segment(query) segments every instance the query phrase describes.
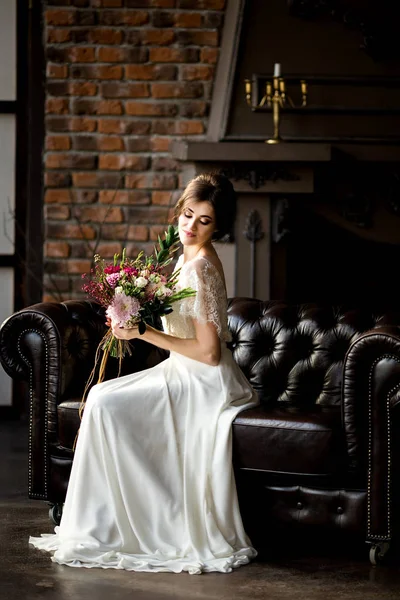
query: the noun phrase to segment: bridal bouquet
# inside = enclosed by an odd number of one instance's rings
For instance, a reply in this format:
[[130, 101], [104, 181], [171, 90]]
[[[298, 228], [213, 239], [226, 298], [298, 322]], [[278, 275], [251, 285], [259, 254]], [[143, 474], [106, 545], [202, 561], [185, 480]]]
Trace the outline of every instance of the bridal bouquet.
[[[169, 275], [165, 269], [173, 261], [173, 255], [179, 246], [179, 236], [177, 228], [171, 225], [165, 233], [164, 239], [158, 238], [159, 249], [154, 248], [154, 254], [147, 256], [142, 252], [134, 259], [127, 257], [125, 248], [121, 255], [115, 254], [113, 263], [108, 263], [98, 255], [93, 256], [95, 265], [89, 275], [85, 274], [81, 277], [86, 280], [81, 288], [106, 309], [106, 315], [121, 327], [128, 328], [138, 325], [140, 335], [144, 333], [147, 324], [155, 325], [159, 317], [170, 313], [174, 302], [196, 294], [191, 288], [177, 289], [179, 269]], [[99, 352], [103, 351], [99, 375], [99, 382], [103, 380], [106, 363], [109, 355], [120, 359], [120, 367], [123, 356], [131, 353], [129, 341], [115, 338], [110, 327], [99, 345], [96, 355], [95, 368], [99, 358]]]

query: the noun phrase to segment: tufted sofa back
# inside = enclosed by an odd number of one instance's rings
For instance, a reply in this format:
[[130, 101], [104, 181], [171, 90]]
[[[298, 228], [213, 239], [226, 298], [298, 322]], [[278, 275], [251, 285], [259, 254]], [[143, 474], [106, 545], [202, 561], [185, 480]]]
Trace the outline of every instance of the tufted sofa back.
[[325, 407], [340, 406], [341, 394], [343, 375], [343, 363], [348, 349], [361, 333], [386, 325], [397, 325], [400, 321], [400, 312], [388, 312], [378, 310], [305, 304], [295, 306], [276, 301], [264, 301], [238, 297], [230, 300], [228, 312], [229, 326], [232, 336], [231, 348], [235, 359], [264, 403], [268, 405], [291, 405], [297, 407], [305, 407], [315, 404]]

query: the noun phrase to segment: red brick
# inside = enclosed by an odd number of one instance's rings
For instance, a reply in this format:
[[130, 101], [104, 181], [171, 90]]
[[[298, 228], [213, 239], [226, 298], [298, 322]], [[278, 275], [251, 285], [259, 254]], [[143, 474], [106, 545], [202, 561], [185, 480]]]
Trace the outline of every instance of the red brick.
[[74, 189], [72, 191], [73, 203], [86, 204], [92, 204], [98, 201], [98, 192], [91, 190], [78, 190]]
[[60, 81], [48, 80], [46, 86], [47, 96], [69, 96], [69, 86], [67, 81], [65, 80]]
[[78, 136], [73, 136], [72, 141], [73, 149], [79, 151], [96, 151], [98, 148], [97, 139], [97, 135], [80, 135]]
[[98, 12], [100, 25], [121, 25], [134, 26], [134, 27], [146, 24], [149, 20], [149, 16], [148, 12], [144, 11], [126, 10], [120, 11], [114, 10], [116, 11], [102, 11]]
[[148, 45], [168, 45], [174, 43], [175, 39], [175, 34], [173, 30], [169, 30], [165, 29], [164, 30], [152, 29], [146, 29], [141, 32], [141, 39], [143, 44]]
[[152, 159], [152, 170], [157, 171], [175, 171], [180, 169], [180, 166], [178, 162], [172, 158], [168, 156], [157, 156]]
[[213, 79], [214, 73], [214, 67], [207, 65], [186, 65], [182, 67], [181, 74], [181, 79], [191, 81], [202, 80], [209, 80]]
[[46, 230], [46, 238], [79, 239], [87, 239], [91, 240], [96, 237], [96, 233], [93, 227], [84, 224], [80, 225], [67, 223], [47, 223]]
[[68, 273], [73, 274], [83, 274], [89, 271], [92, 265], [91, 261], [89, 260], [73, 260], [69, 259], [66, 263], [67, 271]]
[[127, 151], [132, 153], [143, 152], [151, 152], [151, 146], [150, 141], [148, 136], [144, 137], [134, 137], [132, 136], [127, 139], [126, 146]]
[[92, 47], [74, 47], [69, 50], [69, 58], [70, 62], [82, 63], [87, 62], [95, 62], [96, 58], [95, 57], [95, 49]]
[[202, 17], [201, 13], [185, 13], [179, 12], [181, 13], [175, 13], [175, 26], [179, 28], [189, 28], [193, 27], [197, 28], [201, 26], [202, 22]]
[[96, 15], [95, 11], [91, 10], [84, 10], [80, 11], [77, 11], [76, 16], [76, 25], [82, 26], [95, 25], [96, 21]]
[[75, 96], [94, 96], [97, 94], [98, 86], [91, 82], [70, 82], [69, 87], [69, 91], [70, 95]]
[[175, 80], [177, 76], [177, 67], [170, 65], [153, 65], [145, 64], [147, 65], [130, 64], [125, 67], [125, 75], [126, 79], [141, 80]]
[[149, 58], [150, 62], [162, 62], [160, 63], [169, 62], [175, 63], [194, 62], [198, 62], [199, 53], [197, 49], [190, 48], [186, 48], [182, 49], [176, 48], [161, 47], [159, 48], [151, 48], [149, 54]]
[[125, 0], [125, 7], [135, 8], [139, 7], [142, 8], [146, 7], [151, 8], [174, 8], [177, 0]]
[[60, 204], [67, 204], [71, 202], [71, 189], [48, 189], [45, 193], [45, 198], [44, 200], [46, 204], [51, 204], [55, 203]]
[[69, 150], [71, 147], [71, 138], [68, 136], [46, 136], [46, 150]]
[[45, 206], [45, 218], [55, 220], [68, 220], [70, 217], [70, 208], [65, 205], [54, 204], [50, 204]]
[[156, 191], [152, 192], [152, 204], [155, 205], [170, 205], [172, 201], [172, 193], [168, 191]]
[[141, 46], [143, 47], [130, 47], [126, 52], [126, 64], [133, 64], [144, 63], [148, 62], [149, 51], [147, 47]]
[[97, 114], [102, 115], [119, 115], [123, 114], [122, 102], [115, 100], [101, 100], [98, 105], [97, 110]]
[[91, 206], [89, 207], [83, 207], [75, 208], [74, 211], [75, 217], [82, 223], [88, 222], [101, 223], [105, 222], [109, 223], [113, 222], [116, 223], [120, 223], [124, 221], [124, 216], [121, 208], [113, 206]]
[[151, 150], [154, 152], [169, 152], [171, 140], [168, 138], [156, 137], [152, 137], [151, 140]]
[[165, 207], [153, 206], [146, 207], [130, 207], [126, 209], [128, 215], [127, 222], [132, 223], [137, 225], [146, 224], [161, 224], [165, 225], [168, 221], [169, 210]]
[[92, 132], [96, 131], [97, 127], [97, 123], [96, 119], [82, 118], [76, 117], [70, 119], [70, 126], [68, 130], [78, 132]]
[[191, 118], [195, 117], [196, 118], [203, 117], [207, 115], [209, 104], [205, 102], [201, 101], [192, 101], [190, 102], [183, 102], [179, 104], [179, 113], [182, 117]]
[[101, 47], [97, 49], [97, 60], [100, 62], [125, 62], [126, 58], [125, 48], [115, 47]]
[[[102, 235], [104, 239], [119, 239], [123, 240], [148, 241], [148, 227], [143, 225], [126, 224], [124, 225], [104, 225], [102, 228]], [[137, 252], [128, 255], [132, 256], [136, 256]]]
[[138, 241], [134, 241], [126, 244], [126, 252], [128, 256], [132, 257], [136, 257], [140, 252], [142, 252], [146, 255], [151, 255], [154, 249], [154, 245], [152, 242], [146, 243]]
[[163, 135], [189, 135], [193, 134], [195, 135], [204, 133], [204, 125], [202, 121], [194, 120], [170, 121], [172, 120], [154, 120], [152, 124], [152, 133]]
[[96, 166], [96, 158], [94, 155], [69, 153], [65, 154], [61, 153], [57, 153], [53, 154], [47, 154], [45, 162], [46, 168], [51, 169], [94, 169]]
[[101, 44], [118, 45], [122, 43], [123, 39], [123, 32], [120, 30], [111, 29], [95, 27], [90, 30], [89, 35], [89, 42], [95, 44]]
[[67, 29], [61, 29], [49, 28], [47, 35], [47, 43], [51, 44], [56, 43], [68, 43], [71, 39], [71, 30]]
[[101, 93], [103, 97], [108, 98], [126, 98], [145, 97], [149, 97], [150, 93], [148, 83], [134, 83], [130, 84], [113, 82], [108, 83], [103, 83], [101, 87]]
[[61, 26], [64, 25], [73, 25], [75, 22], [75, 17], [76, 11], [55, 9], [53, 10], [49, 10], [45, 11], [45, 18], [47, 25]]
[[99, 202], [105, 204], [128, 205], [133, 204], [146, 205], [150, 204], [150, 197], [149, 193], [140, 191], [110, 190], [101, 190], [99, 196]]
[[200, 52], [200, 62], [204, 63], [215, 64], [217, 63], [219, 54], [219, 49], [215, 48], [202, 48]]
[[175, 13], [171, 11], [152, 11], [152, 22], [153, 26], [160, 29], [173, 28], [175, 23]]
[[77, 172], [72, 174], [72, 181], [74, 186], [77, 187], [86, 188], [115, 189], [121, 186], [123, 181], [123, 177], [120, 173], [107, 172], [103, 173], [96, 171], [90, 172]]
[[135, 188], [142, 189], [151, 188], [152, 179], [149, 174], [136, 174], [132, 175], [126, 175], [125, 180], [125, 188]]
[[123, 68], [118, 65], [75, 65], [71, 65], [71, 77], [73, 78], [89, 80], [95, 79], [106, 80], [118, 80], [122, 79], [123, 75]]
[[182, 45], [207, 46], [218, 46], [219, 40], [219, 36], [218, 31], [212, 30], [179, 30], [177, 33], [177, 39], [178, 43]]
[[152, 97], [157, 98], [198, 98], [203, 96], [203, 85], [200, 83], [155, 83], [151, 85], [151, 93]]
[[47, 65], [46, 74], [48, 78], [55, 78], [53, 79], [60, 78], [67, 78], [68, 76], [68, 66], [66, 65], [60, 65], [48, 63]]
[[98, 130], [102, 133], [109, 133], [130, 134], [143, 135], [149, 133], [152, 124], [148, 121], [137, 121], [122, 119], [100, 119], [99, 122], [99, 126]]
[[136, 155], [118, 154], [104, 154], [99, 156], [99, 169], [110, 170], [124, 170], [122, 169], [137, 171], [143, 171], [147, 169], [149, 164], [149, 159], [150, 158]]
[[117, 242], [101, 242], [97, 247], [97, 253], [104, 258], [108, 259], [113, 258], [115, 254], [122, 254], [122, 244]]
[[176, 175], [172, 174], [168, 175], [160, 174], [152, 175], [148, 173], [143, 174], [127, 174], [125, 180], [125, 188], [152, 189], [162, 189], [166, 190], [171, 189], [175, 189], [177, 181]]
[[71, 185], [71, 176], [69, 172], [60, 172], [50, 171], [44, 173], [44, 183], [45, 187], [59, 188], [63, 188], [67, 186]]
[[97, 172], [84, 172], [82, 173], [75, 173], [72, 175], [73, 185], [77, 187], [96, 187], [98, 182]]
[[156, 225], [154, 226], [150, 226], [149, 228], [149, 232], [150, 234], [149, 239], [152, 241], [158, 241], [158, 236], [163, 237], [165, 233], [166, 228], [165, 225]]
[[69, 257], [70, 253], [70, 245], [66, 242], [46, 242], [45, 247], [45, 257], [61, 258], [65, 258]]
[[59, 98], [48, 98], [46, 101], [46, 105], [45, 110], [46, 114], [69, 114], [69, 101], [65, 99]]
[[224, 16], [222, 12], [207, 12], [203, 14], [203, 18], [202, 29], [215, 29], [219, 31], [222, 29], [223, 20]]
[[188, 120], [190, 121], [178, 121], [176, 124], [175, 133], [178, 135], [189, 135], [204, 134], [204, 125], [202, 121]]
[[223, 10], [225, 7], [225, 0], [178, 0], [177, 7], [185, 9], [208, 10]]
[[175, 104], [167, 103], [145, 102], [131, 102], [127, 101], [125, 105], [125, 110], [127, 115], [142, 116], [169, 116], [171, 117], [176, 115], [178, 108]]
[[97, 146], [99, 150], [106, 151], [120, 151], [125, 149], [125, 143], [124, 139], [118, 136], [104, 136], [97, 139]]
[[73, 114], [80, 115], [85, 114], [92, 115], [97, 113], [99, 104], [99, 100], [95, 99], [77, 98], [72, 103], [72, 110]]

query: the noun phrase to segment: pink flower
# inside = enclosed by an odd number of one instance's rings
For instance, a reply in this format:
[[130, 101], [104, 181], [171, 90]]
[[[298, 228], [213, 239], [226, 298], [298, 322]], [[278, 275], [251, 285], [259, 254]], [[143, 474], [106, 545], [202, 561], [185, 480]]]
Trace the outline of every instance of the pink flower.
[[128, 296], [123, 293], [116, 294], [111, 304], [106, 311], [106, 315], [111, 318], [112, 321], [116, 322], [119, 326], [124, 327], [133, 319], [139, 316], [139, 311], [141, 306], [139, 301], [134, 297]]
[[120, 266], [115, 266], [111, 265], [104, 268], [104, 273], [107, 274], [119, 273], [121, 269], [120, 270]]
[[137, 270], [131, 267], [124, 267], [123, 270], [127, 275], [132, 276], [136, 276], [138, 272]]
[[121, 276], [121, 274], [116, 272], [115, 273], [109, 274], [106, 277], [107, 283], [111, 286], [109, 287], [115, 288]]

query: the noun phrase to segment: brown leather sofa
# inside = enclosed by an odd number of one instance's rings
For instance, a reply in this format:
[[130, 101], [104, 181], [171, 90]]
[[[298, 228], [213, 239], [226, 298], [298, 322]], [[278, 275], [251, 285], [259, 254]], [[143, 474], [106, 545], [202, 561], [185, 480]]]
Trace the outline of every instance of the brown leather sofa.
[[[229, 325], [233, 339], [231, 347], [235, 359], [259, 395], [261, 403], [259, 407], [242, 412], [233, 423], [233, 457], [242, 512], [246, 527], [256, 546], [271, 542], [272, 532], [302, 530], [307, 535], [316, 529], [332, 536], [337, 532], [370, 541], [370, 560], [374, 563], [383, 558], [391, 542], [400, 538], [399, 514], [400, 476], [400, 312], [313, 305], [290, 306], [281, 302], [265, 302], [253, 299], [233, 298], [229, 307]], [[93, 366], [95, 350], [105, 330], [103, 310], [96, 304], [88, 301], [68, 301], [64, 303], [41, 303], [18, 312], [4, 322], [0, 330], [0, 359], [7, 373], [28, 383], [30, 399], [29, 468], [29, 496], [50, 503], [52, 520], [59, 521], [73, 457], [72, 446], [80, 423], [78, 410], [85, 383]], [[147, 368], [166, 358], [167, 353], [139, 340], [134, 343], [132, 357], [124, 361], [123, 374]], [[109, 359], [107, 377], [117, 375], [117, 361]]]

